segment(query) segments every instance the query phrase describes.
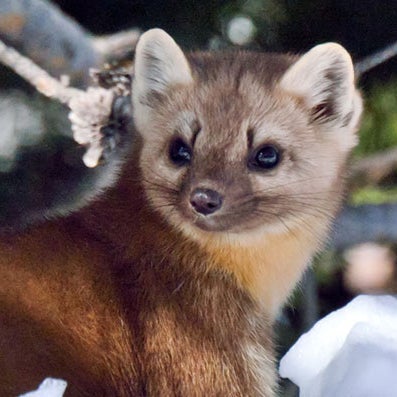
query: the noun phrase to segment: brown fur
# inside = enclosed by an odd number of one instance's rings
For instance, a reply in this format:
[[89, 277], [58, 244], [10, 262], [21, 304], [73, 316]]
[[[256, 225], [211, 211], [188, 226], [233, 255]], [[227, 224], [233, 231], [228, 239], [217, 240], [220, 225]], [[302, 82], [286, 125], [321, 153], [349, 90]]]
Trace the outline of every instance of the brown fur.
[[[66, 396], [272, 396], [276, 385], [271, 338], [271, 324], [278, 309], [301, 274], [307, 261], [319, 246], [340, 202], [342, 189], [340, 178], [347, 153], [339, 150], [333, 136], [318, 136], [300, 100], [280, 90], [276, 83], [296, 58], [243, 53], [230, 55], [195, 54], [189, 58], [196, 85], [169, 92], [166, 97], [152, 98], [157, 113], [147, 131], [142, 131], [116, 185], [86, 208], [68, 217], [45, 222], [17, 235], [2, 237], [0, 241], [0, 396], [8, 397], [35, 388], [45, 376], [59, 377], [69, 382]], [[233, 204], [246, 192], [254, 202], [230, 210], [227, 216], [219, 216], [213, 231], [197, 226], [186, 208], [186, 198], [192, 188], [203, 182], [222, 190]], [[255, 145], [272, 138], [286, 148], [283, 166], [264, 181], [245, 170], [248, 128], [256, 129], [250, 144]], [[178, 128], [180, 134], [191, 135], [190, 112], [200, 116], [202, 130], [195, 138], [195, 158], [190, 170], [174, 170], [166, 161], [168, 142]], [[257, 209], [260, 202], [273, 210], [270, 215]], [[263, 197], [263, 186], [264, 182], [269, 188]], [[332, 172], [325, 171], [332, 163]], [[183, 119], [174, 120], [179, 113]], [[164, 205], [171, 203], [172, 211]]]
[[[0, 395], [11, 396], [36, 387], [45, 376], [59, 377], [68, 381], [67, 396], [158, 396], [183, 396], [222, 395], [226, 390], [230, 396], [259, 395], [253, 386], [255, 374], [250, 373], [241, 357], [244, 344], [263, 345], [271, 358], [270, 326], [256, 304], [227, 273], [211, 269], [210, 261], [195, 244], [186, 240], [167, 226], [146, 207], [137, 186], [128, 183], [137, 171], [128, 167], [120, 185], [92, 207], [67, 219], [47, 223], [18, 236], [3, 239], [1, 245], [1, 318]], [[268, 395], [273, 385], [271, 380], [268, 384]], [[127, 215], [123, 209], [127, 204], [129, 209]], [[109, 208], [109, 199], [116, 205]], [[269, 360], [269, 374], [273, 371]]]

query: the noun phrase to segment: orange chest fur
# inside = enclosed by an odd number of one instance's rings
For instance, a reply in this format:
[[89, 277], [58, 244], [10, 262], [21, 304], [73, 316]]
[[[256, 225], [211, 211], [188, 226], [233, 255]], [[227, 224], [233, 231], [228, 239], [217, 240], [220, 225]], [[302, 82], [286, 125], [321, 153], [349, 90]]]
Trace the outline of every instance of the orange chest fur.
[[301, 276], [311, 256], [318, 246], [312, 239], [297, 239], [293, 233], [284, 233], [277, 235], [269, 235], [262, 239], [253, 238], [253, 243], [245, 245], [232, 245], [224, 246], [208, 243], [206, 249], [213, 258], [213, 266], [220, 268], [233, 275], [243, 289], [250, 293], [253, 298], [257, 300], [268, 314], [275, 316], [280, 306], [285, 300], [293, 287]]

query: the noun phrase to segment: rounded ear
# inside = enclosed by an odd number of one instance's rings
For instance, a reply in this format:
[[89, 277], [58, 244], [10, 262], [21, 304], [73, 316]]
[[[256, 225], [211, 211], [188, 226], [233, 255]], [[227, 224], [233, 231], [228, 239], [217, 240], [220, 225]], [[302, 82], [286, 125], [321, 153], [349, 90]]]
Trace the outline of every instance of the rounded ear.
[[298, 59], [286, 72], [280, 81], [281, 88], [291, 94], [300, 97], [309, 109], [312, 122], [325, 124], [330, 128], [350, 127], [356, 129], [362, 110], [362, 104], [360, 96], [356, 90], [354, 79], [354, 69], [350, 55], [343, 47], [335, 43], [326, 43], [315, 47]]
[[160, 29], [151, 29], [143, 34], [140, 38], [136, 48], [134, 66], [134, 77], [132, 85], [132, 92], [135, 122], [138, 126], [147, 122], [150, 116], [151, 102], [154, 98], [159, 98], [169, 90], [176, 86], [190, 84], [193, 80], [189, 64], [181, 49], [171, 37], [164, 31]]

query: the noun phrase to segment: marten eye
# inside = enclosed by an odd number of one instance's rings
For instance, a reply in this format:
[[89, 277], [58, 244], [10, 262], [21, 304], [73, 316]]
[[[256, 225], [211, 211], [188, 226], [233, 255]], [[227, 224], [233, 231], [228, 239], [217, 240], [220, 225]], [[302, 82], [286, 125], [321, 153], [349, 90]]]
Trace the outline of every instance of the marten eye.
[[253, 153], [250, 159], [248, 164], [250, 168], [257, 169], [263, 169], [267, 170], [275, 167], [279, 164], [280, 160], [280, 154], [279, 150], [275, 146], [267, 144], [261, 147]]
[[175, 138], [171, 143], [169, 149], [169, 156], [172, 162], [177, 165], [180, 166], [186, 165], [186, 164], [190, 163], [192, 155], [190, 147], [180, 138]]

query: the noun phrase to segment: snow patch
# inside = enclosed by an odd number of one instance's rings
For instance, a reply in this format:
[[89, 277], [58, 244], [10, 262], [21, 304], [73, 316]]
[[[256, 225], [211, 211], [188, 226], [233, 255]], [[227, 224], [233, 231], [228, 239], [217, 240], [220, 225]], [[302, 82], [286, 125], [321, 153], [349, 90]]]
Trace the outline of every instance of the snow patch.
[[397, 397], [396, 381], [397, 367], [397, 299], [390, 296], [369, 296], [363, 295], [356, 298], [343, 308], [332, 313], [314, 325], [310, 331], [302, 336], [283, 358], [280, 363], [279, 373], [282, 377], [291, 379], [300, 389], [300, 397], [333, 397], [338, 396], [361, 397]]
[[67, 382], [63, 380], [51, 378], [46, 378], [40, 385], [38, 389], [34, 391], [18, 396], [21, 397], [62, 397], [64, 393], [67, 386]]

